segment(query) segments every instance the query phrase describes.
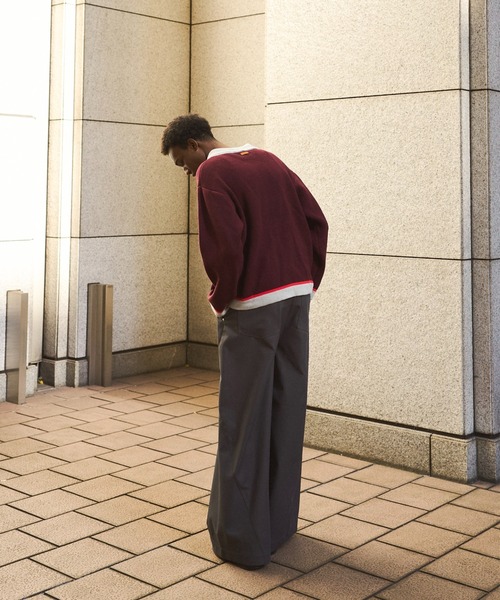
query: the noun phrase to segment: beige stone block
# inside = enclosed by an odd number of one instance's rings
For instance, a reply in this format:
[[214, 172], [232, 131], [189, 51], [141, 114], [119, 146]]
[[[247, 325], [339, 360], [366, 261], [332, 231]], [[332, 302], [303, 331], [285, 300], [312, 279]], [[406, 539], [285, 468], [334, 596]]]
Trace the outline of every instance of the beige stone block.
[[[85, 9], [85, 40], [83, 118], [161, 125], [168, 121], [172, 113], [179, 114], [187, 112], [189, 87], [189, 25], [182, 23], [177, 23], [163, 19], [154, 19], [141, 15], [87, 5]], [[167, 63], [161, 58], [168, 56]]]
[[[167, 3], [162, 0], [141, 0], [139, 5], [136, 0], [100, 0], [99, 5], [102, 7], [110, 8], [125, 12], [140, 13], [141, 15], [155, 17], [161, 19], [173, 21], [177, 21], [188, 24], [190, 19], [189, 0], [169, 0]], [[77, 4], [82, 3], [92, 4], [92, 1], [82, 0], [77, 0]]]
[[444, 598], [453, 598], [456, 600], [475, 600], [479, 598], [484, 597], [482, 592], [478, 590], [420, 572], [416, 572], [387, 589], [380, 592], [377, 597], [386, 600], [397, 600], [404, 598], [408, 600], [419, 599], [424, 597], [428, 600], [441, 600]]
[[467, 13], [456, 0], [444, 0], [438, 3], [428, 0], [400, 3], [329, 0], [294, 2], [283, 0], [271, 0], [267, 5], [267, 42], [268, 102], [333, 98], [410, 92], [468, 87], [467, 61], [461, 61], [461, 45], [468, 45]]
[[319, 413], [309, 409], [306, 418], [305, 443], [335, 452], [351, 454], [390, 464], [419, 472], [429, 473], [430, 468], [429, 459], [429, 434], [421, 432], [335, 415]]
[[86, 356], [87, 285], [97, 281], [113, 285], [114, 296], [113, 315], [113, 352], [185, 340], [187, 256], [186, 236], [171, 235], [167, 236], [141, 236], [87, 239], [74, 242], [74, 247], [78, 247], [78, 256], [73, 257], [74, 279], [78, 280], [73, 287], [72, 310], [70, 316], [70, 341], [69, 352], [74, 356]]
[[478, 472], [478, 476], [482, 479], [489, 481], [500, 481], [500, 439], [491, 439], [477, 438]]
[[195, 24], [211, 21], [249, 16], [265, 12], [265, 0], [253, 0], [249, 3], [248, 0], [194, 0], [192, 3], [192, 23]]
[[180, 169], [167, 168], [165, 157], [160, 153], [161, 127], [144, 126], [120, 123], [85, 122], [83, 128], [81, 201], [79, 233], [74, 231], [74, 235], [91, 236], [182, 233], [187, 231], [186, 178]]
[[265, 45], [264, 32], [264, 15], [257, 15], [242, 19], [232, 19], [200, 25], [194, 25], [192, 29], [191, 110], [204, 115], [212, 126], [262, 124], [264, 120], [264, 49]]
[[[470, 263], [457, 261], [411, 260], [406, 258], [328, 255], [325, 278], [311, 305], [311, 339], [309, 406], [327, 410], [457, 434], [469, 433], [473, 428], [470, 281]], [[322, 448], [360, 456], [362, 451], [357, 451], [352, 447], [327, 447], [315, 441], [311, 443]], [[395, 456], [402, 455], [398, 466], [406, 466], [402, 456], [411, 448], [398, 448]], [[410, 439], [420, 434], [407, 430], [399, 434]], [[367, 440], [358, 440], [359, 448], [366, 445]], [[422, 466], [415, 468], [408, 465], [409, 470], [422, 471]], [[384, 462], [392, 462], [386, 450]], [[364, 423], [367, 430], [376, 425]]]
[[471, 88], [476, 89], [500, 89], [500, 62], [498, 58], [498, 54], [495, 50], [498, 43], [498, 33], [500, 25], [500, 8], [497, 2], [489, 0], [472, 0], [470, 4], [471, 50]]
[[210, 281], [204, 269], [198, 245], [198, 235], [190, 235], [189, 248], [190, 255], [189, 262], [189, 323], [188, 328], [190, 341], [212, 344], [217, 344], [217, 320], [212, 310], [208, 301], [208, 293], [210, 289]]
[[23, 599], [35, 594], [62, 584], [70, 580], [69, 578], [63, 575], [30, 560], [25, 559], [4, 567], [0, 571], [0, 588], [5, 596], [14, 599]]
[[266, 147], [281, 157], [306, 183], [321, 205], [330, 224], [329, 251], [353, 253], [449, 258], [470, 258], [470, 168], [468, 95], [457, 90], [438, 93], [407, 94], [381, 97], [353, 98], [329, 102], [297, 103], [268, 106], [266, 116]]
[[436, 477], [445, 477], [465, 482], [474, 481], [477, 479], [477, 451], [475, 439], [461, 440], [436, 435], [432, 435], [430, 440], [431, 450], [431, 474]]

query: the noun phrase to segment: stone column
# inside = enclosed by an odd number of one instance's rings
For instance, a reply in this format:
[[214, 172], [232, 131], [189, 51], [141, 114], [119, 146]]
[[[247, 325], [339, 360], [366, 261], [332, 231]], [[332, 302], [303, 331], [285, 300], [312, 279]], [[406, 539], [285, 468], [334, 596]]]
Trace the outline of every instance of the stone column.
[[474, 374], [475, 428], [477, 435], [478, 473], [481, 478], [491, 480], [500, 480], [500, 214], [500, 4], [492, 0], [471, 0], [471, 109], [472, 171], [472, 225], [474, 333]]
[[79, 0], [53, 1], [53, 34], [50, 127], [50, 159], [44, 364], [46, 380], [55, 384], [81, 385], [87, 382], [86, 353], [87, 287], [92, 281], [114, 285], [113, 351], [115, 376], [155, 370], [185, 363], [187, 284], [187, 185], [183, 174], [168, 168], [160, 151], [161, 133], [168, 119], [187, 110], [189, 93], [190, 4], [188, 0], [173, 3], [143, 2], [139, 11], [134, 0], [102, 0], [97, 5]]
[[312, 305], [310, 404], [306, 439], [309, 444], [430, 474], [462, 480], [474, 479], [477, 474], [476, 438], [474, 432], [473, 345], [469, 43], [469, 0], [416, 0], [401, 2], [382, 0], [269, 0], [267, 4], [267, 97], [266, 132], [267, 146], [278, 153], [305, 180], [323, 207], [331, 225], [325, 280]]

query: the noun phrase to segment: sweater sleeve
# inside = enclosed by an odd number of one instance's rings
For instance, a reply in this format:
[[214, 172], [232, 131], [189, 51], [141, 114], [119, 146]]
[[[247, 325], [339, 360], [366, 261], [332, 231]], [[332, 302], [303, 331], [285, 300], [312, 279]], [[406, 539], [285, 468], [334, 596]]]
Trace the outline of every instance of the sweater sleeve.
[[298, 176], [294, 174], [296, 190], [299, 198], [309, 227], [311, 238], [313, 255], [312, 274], [314, 291], [318, 289], [324, 273], [326, 262], [327, 243], [328, 235], [328, 224], [324, 215], [319, 205], [311, 193]]
[[233, 201], [228, 195], [198, 186], [199, 241], [202, 260], [207, 274], [212, 283], [208, 299], [216, 314], [222, 314], [232, 300], [236, 298], [239, 281], [243, 267], [244, 224]]

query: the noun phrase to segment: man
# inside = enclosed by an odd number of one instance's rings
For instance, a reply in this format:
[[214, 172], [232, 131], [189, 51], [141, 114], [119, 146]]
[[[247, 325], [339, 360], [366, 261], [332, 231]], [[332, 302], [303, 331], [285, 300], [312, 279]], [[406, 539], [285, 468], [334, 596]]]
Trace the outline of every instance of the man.
[[214, 138], [209, 123], [198, 115], [191, 114], [174, 119], [163, 132], [162, 151], [189, 175], [196, 176], [198, 188], [199, 241], [203, 263], [212, 284], [208, 299], [218, 319], [220, 378], [219, 409], [219, 443], [207, 521], [214, 551], [222, 559], [249, 570], [265, 567], [273, 553], [296, 532], [299, 503], [302, 449], [307, 395], [309, 304], [313, 291], [318, 288], [324, 272], [328, 226], [320, 207], [302, 181], [273, 154], [248, 145], [230, 149]]

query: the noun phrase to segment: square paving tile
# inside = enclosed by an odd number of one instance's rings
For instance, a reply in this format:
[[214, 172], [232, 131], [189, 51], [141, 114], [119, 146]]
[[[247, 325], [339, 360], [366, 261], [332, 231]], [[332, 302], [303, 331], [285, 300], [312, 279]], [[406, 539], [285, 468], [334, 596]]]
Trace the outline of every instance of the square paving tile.
[[[0, 535], [0, 565], [5, 565], [37, 554], [53, 548], [52, 545], [19, 531], [9, 531]], [[3, 589], [0, 586], [0, 591]]]
[[70, 413], [74, 410], [70, 407], [64, 406], [59, 406], [55, 404], [49, 403], [38, 404], [36, 401], [36, 397], [34, 397], [25, 404], [17, 406], [17, 413], [41, 420], [48, 417], [57, 416], [66, 413]]
[[299, 514], [300, 518], [311, 521], [316, 522], [345, 510], [351, 507], [351, 505], [337, 500], [307, 492], [302, 492], [300, 498], [300, 503]]
[[[196, 385], [181, 386], [174, 392], [177, 394], [189, 397], [190, 398], [194, 398], [207, 395], [207, 388], [198, 384], [200, 383], [198, 381]], [[174, 383], [170, 385], [175, 385]]]
[[160, 452], [139, 446], [134, 446], [134, 447], [117, 450], [112, 452], [108, 452], [104, 458], [109, 461], [117, 463], [126, 466], [131, 467], [140, 465], [163, 459], [167, 456], [165, 453]]
[[287, 567], [303, 572], [308, 572], [338, 557], [346, 552], [346, 548], [341, 548], [304, 535], [296, 534], [272, 555], [272, 561]]
[[85, 421], [77, 419], [76, 416], [79, 414], [75, 411], [74, 413], [75, 417], [71, 417], [67, 415], [60, 415], [36, 420], [36, 427], [45, 431], [54, 431], [83, 424]]
[[201, 580], [196, 577], [192, 577], [187, 579], [158, 592], [148, 596], [147, 600], [185, 600], [188, 598], [197, 598], [201, 600], [244, 600], [248, 596], [242, 596], [233, 592], [221, 588]]
[[[130, 423], [124, 422], [115, 418], [103, 418], [105, 419], [90, 422], [76, 427], [80, 430], [92, 434], [95, 439], [99, 436], [106, 435], [112, 433], [129, 429], [133, 426]], [[118, 416], [120, 413], [116, 413]]]
[[148, 395], [147, 399], [149, 403], [153, 403], [157, 405], [163, 405], [175, 403], [185, 399], [177, 394], [175, 394], [169, 391], [165, 391], [167, 392], [162, 392], [151, 395]]
[[117, 450], [141, 444], [142, 443], [150, 441], [150, 438], [145, 437], [125, 431], [121, 431], [101, 436], [93, 441], [94, 444], [113, 450]]
[[108, 449], [89, 443], [81, 441], [50, 449], [44, 451], [44, 454], [69, 462], [73, 462], [100, 455], [108, 452]]
[[304, 461], [302, 467], [302, 476], [307, 479], [324, 483], [336, 479], [353, 472], [352, 468], [344, 467], [316, 459]]
[[59, 600], [136, 600], [144, 597], [149, 593], [156, 591], [154, 587], [126, 576], [111, 569], [105, 569], [50, 590], [51, 597], [57, 598]]
[[153, 514], [162, 510], [159, 506], [125, 495], [101, 502], [79, 510], [80, 513], [107, 523], [114, 525], [120, 525]]
[[0, 441], [5, 442], [27, 437], [31, 437], [43, 433], [43, 430], [33, 427], [21, 424], [15, 424], [3, 427], [0, 427]]
[[386, 579], [394, 581], [399, 579], [429, 563], [432, 559], [430, 557], [397, 547], [388, 545], [377, 541], [372, 541], [336, 559], [336, 563]]
[[419, 518], [418, 521], [446, 529], [469, 535], [476, 535], [494, 525], [498, 522], [499, 518], [493, 515], [465, 508], [451, 504], [447, 504]]
[[314, 488], [314, 493], [320, 494], [335, 499], [353, 504], [357, 504], [379, 495], [387, 491], [384, 487], [378, 486], [357, 481], [347, 477], [343, 477], [332, 481]]
[[169, 424], [171, 424], [183, 427], [190, 429], [197, 429], [206, 427], [217, 423], [218, 419], [214, 417], [203, 415], [196, 413], [192, 413], [194, 414], [190, 414], [169, 420]]
[[157, 411], [149, 410], [141, 410], [141, 411], [125, 414], [114, 418], [121, 421], [135, 425], [140, 426], [162, 421], [167, 418], [165, 414], [163, 414]]
[[132, 482], [121, 479], [111, 475], [107, 475], [93, 479], [66, 487], [66, 491], [100, 502], [118, 496], [142, 489], [142, 486]]
[[13, 479], [3, 482], [4, 486], [9, 487], [29, 495], [33, 495], [38, 494], [62, 487], [78, 481], [74, 478], [47, 470], [17, 477]]
[[416, 484], [421, 485], [438, 489], [458, 494], [464, 494], [471, 491], [475, 488], [469, 485], [428, 476], [423, 476], [413, 482]]
[[159, 439], [186, 432], [187, 428], [182, 427], [170, 424], [167, 420], [167, 422], [159, 422], [133, 428], [129, 430], [130, 432], [150, 439], [145, 439], [143, 443], [149, 442], [152, 439]]
[[149, 519], [139, 519], [111, 529], [100, 534], [95, 535], [93, 538], [135, 554], [140, 554], [158, 547], [166, 545], [185, 536], [185, 533], [176, 529], [154, 522]]
[[256, 571], [247, 571], [239, 568], [229, 563], [225, 563], [201, 574], [197, 577], [214, 584], [249, 597], [254, 598], [270, 590], [291, 580], [300, 575], [300, 572], [272, 563], [260, 570]]
[[132, 386], [128, 386], [128, 390], [137, 395], [138, 394], [149, 395], [156, 394], [170, 390], [170, 386], [163, 384], [151, 381], [146, 383], [139, 383]]
[[199, 573], [213, 566], [213, 563], [185, 553], [170, 547], [162, 547], [145, 553], [114, 566], [114, 569], [137, 579], [158, 587], [165, 587], [191, 576]]
[[301, 530], [302, 534], [347, 548], [354, 548], [386, 533], [388, 529], [383, 527], [337, 515], [335, 515]]
[[449, 492], [410, 483], [392, 490], [381, 496], [381, 499], [388, 500], [426, 510], [430, 510], [456, 499], [458, 495]]
[[500, 529], [492, 528], [463, 545], [462, 548], [464, 549], [500, 559]]
[[211, 394], [209, 388], [207, 391], [208, 395], [185, 400], [184, 402], [187, 404], [191, 404], [195, 406], [199, 406], [209, 408], [214, 408], [218, 407], [219, 402], [218, 395]]
[[220, 563], [224, 562], [220, 558], [216, 556], [213, 550], [209, 534], [207, 529], [200, 532], [183, 538], [170, 544], [173, 547], [188, 553], [210, 561], [214, 563]]
[[100, 406], [93, 407], [78, 411], [75, 417], [82, 421], [90, 422], [108, 419], [114, 416], [117, 416], [122, 413], [112, 409], [112, 405], [108, 403], [106, 407]]
[[70, 580], [68, 577], [56, 572], [28, 559], [25, 559], [0, 568], [0, 588], [6, 600], [23, 600], [29, 596], [48, 589]]
[[29, 438], [27, 439], [20, 439], [0, 444], [0, 453], [10, 457], [15, 457], [23, 455], [46, 450], [50, 450], [53, 446], [44, 442]]
[[186, 472], [181, 470], [154, 462], [141, 465], [122, 470], [115, 475], [118, 477], [129, 480], [142, 485], [148, 486], [167, 481], [186, 474]]
[[11, 507], [14, 507], [43, 519], [49, 518], [87, 506], [93, 502], [90, 500], [63, 490], [55, 490], [17, 501], [11, 503]]
[[302, 600], [307, 598], [311, 598], [311, 596], [306, 596], [297, 592], [292, 591], [285, 588], [277, 588], [263, 595], [259, 596], [259, 600]]
[[201, 488], [210, 492], [212, 485], [214, 470], [214, 466], [197, 472], [182, 476], [176, 478], [177, 481]]
[[148, 488], [132, 493], [131, 496], [150, 502], [169, 508], [191, 501], [206, 495], [205, 490], [175, 481], [168, 481], [151, 486]]
[[110, 528], [110, 525], [85, 516], [75, 512], [69, 512], [22, 528], [23, 531], [38, 538], [45, 540], [56, 545], [63, 545], [101, 532]]
[[376, 524], [382, 526], [390, 528], [398, 527], [425, 514], [425, 511], [412, 507], [391, 502], [377, 498], [374, 498], [342, 512], [343, 516], [351, 517]]
[[51, 468], [57, 466], [65, 464], [64, 461], [38, 453], [31, 453], [1, 461], [0, 466], [1, 468], [16, 474], [24, 475]]
[[207, 442], [208, 443], [214, 443], [218, 442], [218, 427], [214, 426], [210, 426], [203, 428], [187, 432], [189, 433], [182, 434], [189, 438]]
[[148, 402], [143, 399], [139, 399], [135, 400], [126, 400], [114, 403], [113, 409], [121, 413], [126, 414], [142, 411], [144, 411], [157, 406], [156, 404]]
[[190, 414], [199, 410], [199, 406], [193, 405], [182, 401], [180, 402], [163, 405], [160, 405], [150, 411], [151, 412], [160, 415], [165, 419], [167, 419], [170, 417], [177, 417], [186, 415]]
[[35, 560], [44, 565], [73, 578], [79, 578], [96, 571], [131, 557], [130, 553], [124, 551], [92, 539], [88, 538], [43, 553], [36, 556]]
[[500, 495], [496, 492], [481, 489], [477, 489], [455, 500], [453, 504], [496, 515], [496, 516], [500, 516]]
[[24, 512], [3, 504], [0, 508], [0, 532], [7, 531], [33, 523], [35, 523], [40, 520], [32, 515], [28, 515]]
[[26, 495], [10, 489], [4, 486], [0, 485], [0, 505], [7, 504], [27, 497]]
[[436, 557], [440, 556], [470, 539], [469, 537], [461, 534], [431, 526], [423, 523], [411, 522], [395, 530], [380, 538], [381, 541], [397, 546], [432, 556]]
[[191, 534], [200, 532], [206, 528], [207, 512], [207, 507], [197, 502], [189, 502], [151, 516], [150, 519], [155, 521], [178, 529]]
[[68, 428], [55, 431], [43, 433], [36, 436], [36, 440], [38, 440], [56, 446], [62, 446], [84, 440], [95, 437], [95, 434], [89, 432], [71, 428]]
[[289, 583], [286, 587], [296, 591], [301, 592], [319, 600], [362, 600], [382, 589], [388, 585], [388, 581], [335, 564], [330, 563]]
[[95, 457], [90, 457], [67, 465], [56, 467], [53, 470], [76, 479], [86, 480], [123, 470], [123, 466]]
[[161, 463], [187, 471], [194, 472], [202, 470], [206, 468], [214, 466], [215, 462], [215, 456], [195, 450], [192, 450], [187, 452], [182, 453], [171, 456], [160, 461]]
[[451, 580], [487, 591], [493, 590], [496, 586], [500, 585], [500, 560], [460, 549], [456, 549], [448, 554], [436, 560], [424, 568], [423, 571]]
[[419, 478], [422, 477], [417, 474], [382, 465], [372, 465], [348, 476], [353, 479], [367, 483], [375, 484], [384, 487], [392, 489]]
[[417, 572], [404, 579], [383, 591], [378, 593], [376, 597], [385, 600], [443, 600], [447, 599], [460, 600], [475, 600], [483, 597], [483, 592], [475, 589], [423, 573]]
[[206, 446], [207, 442], [197, 440], [178, 435], [173, 436], [161, 439], [143, 444], [143, 446], [170, 454], [176, 454]]

